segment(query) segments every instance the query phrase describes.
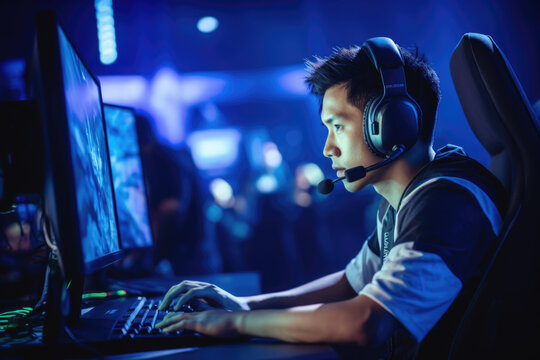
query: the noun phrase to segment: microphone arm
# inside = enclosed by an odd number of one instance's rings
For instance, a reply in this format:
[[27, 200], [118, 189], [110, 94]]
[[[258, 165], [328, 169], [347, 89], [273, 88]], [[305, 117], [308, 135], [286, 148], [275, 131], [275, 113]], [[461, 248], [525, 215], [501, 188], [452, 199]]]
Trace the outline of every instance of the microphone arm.
[[[366, 168], [360, 166], [345, 170], [345, 177], [348, 182], [352, 182], [356, 181], [365, 177], [367, 172], [377, 169], [384, 166], [398, 158], [405, 150], [405, 146], [401, 144], [394, 146], [392, 153], [387, 156], [384, 160], [377, 163]], [[343, 180], [343, 177], [336, 179], [336, 181]]]
[[384, 160], [377, 163], [366, 168], [362, 166], [358, 166], [350, 169], [345, 170], [345, 175], [334, 180], [326, 179], [320, 182], [318, 186], [318, 191], [323, 194], [328, 194], [333, 190], [335, 182], [344, 180], [345, 179], [349, 182], [353, 182], [361, 179], [366, 176], [367, 172], [375, 170], [388, 164], [396, 159], [405, 152], [405, 146], [402, 144], [394, 146], [392, 153], [387, 156]]

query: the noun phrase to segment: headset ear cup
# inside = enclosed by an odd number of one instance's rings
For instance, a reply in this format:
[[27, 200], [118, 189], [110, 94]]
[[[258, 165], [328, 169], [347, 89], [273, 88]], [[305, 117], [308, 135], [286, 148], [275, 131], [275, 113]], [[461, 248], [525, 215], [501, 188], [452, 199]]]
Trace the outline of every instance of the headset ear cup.
[[378, 123], [380, 136], [371, 138], [377, 150], [387, 155], [391, 153], [395, 145], [404, 145], [407, 149], [413, 146], [417, 139], [419, 130], [418, 112], [414, 104], [406, 98], [400, 97], [390, 97], [386, 96], [381, 103], [378, 104], [374, 120]]
[[363, 127], [364, 139], [367, 146], [370, 151], [374, 154], [380, 157], [385, 157], [386, 155], [377, 149], [372, 138], [372, 133], [370, 128], [370, 124], [373, 123], [375, 113], [374, 109], [376, 105], [380, 102], [380, 97], [376, 96], [371, 98], [366, 104], [364, 108], [363, 117]]
[[415, 101], [411, 97], [401, 101], [400, 110], [401, 114], [400, 118], [399, 127], [395, 127], [400, 129], [399, 135], [399, 139], [396, 138], [396, 142], [404, 145], [408, 149], [414, 145], [418, 139], [421, 128], [421, 110]]

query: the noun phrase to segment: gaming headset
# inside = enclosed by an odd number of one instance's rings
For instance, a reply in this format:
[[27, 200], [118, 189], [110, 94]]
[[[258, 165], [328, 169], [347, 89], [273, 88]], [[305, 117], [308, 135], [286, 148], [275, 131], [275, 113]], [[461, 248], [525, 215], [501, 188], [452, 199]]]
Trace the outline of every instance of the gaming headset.
[[383, 87], [382, 95], [371, 98], [365, 106], [363, 116], [363, 128], [365, 141], [369, 149], [376, 155], [382, 157], [387, 157], [394, 151], [394, 147], [398, 145], [404, 145], [408, 150], [417, 140], [421, 126], [422, 111], [417, 103], [407, 92], [406, 82], [403, 59], [396, 45], [390, 38], [382, 37], [368, 39], [361, 47], [380, 74]]
[[363, 130], [365, 142], [372, 153], [385, 159], [369, 167], [359, 166], [345, 170], [343, 176], [333, 180], [327, 178], [318, 184], [318, 191], [323, 194], [328, 194], [333, 190], [335, 182], [347, 179], [348, 182], [353, 182], [365, 177], [366, 173], [387, 165], [395, 160], [416, 143], [421, 127], [422, 112], [420, 107], [407, 91], [403, 59], [396, 45], [391, 39], [384, 37], [376, 37], [368, 40], [363, 44], [360, 51], [365, 52], [381, 76], [383, 91], [382, 95], [371, 98], [366, 104], [363, 114]]

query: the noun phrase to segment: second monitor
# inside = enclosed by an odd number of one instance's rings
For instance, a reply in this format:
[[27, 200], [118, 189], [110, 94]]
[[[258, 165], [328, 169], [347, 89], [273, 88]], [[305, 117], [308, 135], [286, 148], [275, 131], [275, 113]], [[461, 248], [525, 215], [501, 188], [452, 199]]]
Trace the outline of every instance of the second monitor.
[[136, 119], [133, 109], [117, 105], [105, 104], [104, 108], [113, 180], [118, 217], [121, 243], [122, 249], [148, 248], [153, 246], [144, 179], [137, 133], [135, 123]]

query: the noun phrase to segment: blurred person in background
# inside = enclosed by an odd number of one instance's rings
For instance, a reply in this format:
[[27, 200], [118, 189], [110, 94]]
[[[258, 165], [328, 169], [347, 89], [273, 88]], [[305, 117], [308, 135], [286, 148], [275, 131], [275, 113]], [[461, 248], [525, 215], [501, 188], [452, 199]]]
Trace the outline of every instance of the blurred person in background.
[[160, 143], [156, 137], [148, 116], [138, 113], [136, 117], [144, 176], [148, 192], [149, 213], [154, 241], [154, 263], [156, 267], [156, 272], [165, 275], [186, 275], [212, 272], [209, 257], [217, 254], [211, 254], [204, 246], [205, 237], [204, 228], [204, 215], [203, 211], [204, 195], [198, 170], [194, 163], [190, 152], [188, 148], [173, 149]]

